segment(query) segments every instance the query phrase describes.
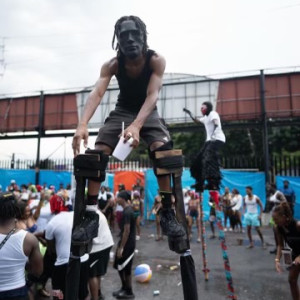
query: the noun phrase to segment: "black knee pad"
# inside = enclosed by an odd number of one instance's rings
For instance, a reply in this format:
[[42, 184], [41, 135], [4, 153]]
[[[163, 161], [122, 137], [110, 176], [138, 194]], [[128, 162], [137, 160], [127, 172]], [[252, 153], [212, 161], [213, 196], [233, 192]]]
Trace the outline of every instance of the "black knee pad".
[[109, 160], [109, 156], [105, 154], [100, 150], [95, 150], [87, 149], [84, 154], [80, 154], [74, 158], [74, 175], [84, 177], [91, 180], [98, 182], [102, 182], [105, 180], [106, 168]]

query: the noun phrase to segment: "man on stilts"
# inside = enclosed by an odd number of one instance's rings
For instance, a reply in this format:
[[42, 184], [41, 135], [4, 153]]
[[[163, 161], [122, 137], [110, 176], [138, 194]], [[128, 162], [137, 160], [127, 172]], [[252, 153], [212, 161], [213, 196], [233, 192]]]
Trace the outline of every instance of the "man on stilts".
[[[102, 66], [99, 79], [89, 96], [74, 137], [72, 145], [75, 157], [79, 154], [81, 141], [87, 146], [88, 136], [88, 123], [95, 112], [102, 99], [112, 77], [116, 77], [119, 85], [120, 91], [115, 109], [109, 115], [99, 133], [95, 143], [95, 150], [107, 164], [109, 155], [111, 155], [118, 142], [121, 131], [121, 122], [125, 123], [124, 137], [125, 141], [132, 140], [132, 147], [137, 148], [141, 137], [149, 146], [149, 155], [153, 161], [154, 171], [157, 177], [162, 201], [161, 218], [161, 225], [163, 233], [168, 236], [170, 249], [181, 254], [181, 266], [184, 300], [198, 300], [197, 293], [194, 262], [190, 252], [190, 248], [186, 229], [181, 182], [181, 175], [183, 166], [181, 150], [173, 150], [172, 142], [168, 131], [158, 114], [156, 105], [161, 87], [166, 63], [164, 58], [159, 54], [148, 48], [146, 26], [140, 18], [133, 16], [127, 16], [119, 19], [116, 23], [112, 42], [113, 48], [117, 50], [117, 55]], [[92, 210], [97, 203], [97, 198], [102, 176], [99, 180], [94, 177], [89, 177], [88, 184], [87, 210]], [[122, 291], [117, 295], [117, 299], [126, 299], [126, 293]], [[175, 197], [176, 212], [172, 209], [172, 193]], [[102, 165], [100, 172], [105, 173], [105, 166]]]
[[213, 106], [211, 102], [203, 102], [201, 108], [202, 117], [198, 120], [189, 110], [185, 109], [183, 110], [189, 114], [192, 119], [195, 123], [201, 123], [205, 126], [206, 134], [206, 139], [205, 143], [203, 147], [198, 154], [196, 158], [192, 164], [190, 169], [192, 177], [195, 178], [196, 182], [195, 188], [199, 191], [203, 191], [204, 189], [215, 190], [219, 190], [220, 185], [222, 177], [220, 170], [220, 164], [219, 153], [220, 149], [224, 146], [226, 139], [224, 133], [222, 129], [220, 118], [218, 113], [213, 110]]
[[[213, 111], [213, 106], [211, 102], [203, 102], [201, 108], [202, 118], [198, 119], [186, 108], [182, 109], [190, 115], [190, 116], [195, 123], [203, 123], [206, 131], [206, 140], [204, 145], [193, 162], [190, 169], [192, 177], [196, 180], [195, 189], [201, 193], [206, 189], [208, 190], [216, 206], [216, 213], [218, 222], [217, 222], [219, 230], [219, 239], [221, 242], [221, 246], [228, 291], [228, 298], [233, 299], [237, 299], [234, 291], [229, 259], [227, 252], [227, 247], [225, 239], [224, 229], [221, 222], [221, 209], [219, 203], [219, 192], [222, 176], [220, 170], [219, 150], [224, 146], [226, 139], [221, 124], [219, 114], [215, 111]], [[205, 278], [208, 278], [208, 271], [206, 263], [206, 256], [204, 255], [203, 261]]]

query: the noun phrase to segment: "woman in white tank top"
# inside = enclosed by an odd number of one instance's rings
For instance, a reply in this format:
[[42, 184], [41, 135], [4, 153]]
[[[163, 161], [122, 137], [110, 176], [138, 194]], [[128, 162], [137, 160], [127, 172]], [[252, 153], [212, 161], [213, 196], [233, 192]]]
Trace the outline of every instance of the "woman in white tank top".
[[23, 230], [16, 230], [16, 208], [14, 194], [7, 192], [5, 193], [0, 193], [0, 300], [6, 299], [23, 300], [27, 299], [27, 291], [24, 272], [26, 264], [28, 260], [30, 271], [35, 275], [39, 276], [42, 273], [43, 263], [37, 239], [31, 234]]

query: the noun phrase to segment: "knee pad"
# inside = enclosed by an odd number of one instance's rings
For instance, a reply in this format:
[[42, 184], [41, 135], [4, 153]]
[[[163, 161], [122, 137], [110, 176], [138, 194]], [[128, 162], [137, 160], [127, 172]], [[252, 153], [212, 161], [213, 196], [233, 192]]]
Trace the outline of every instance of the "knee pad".
[[182, 172], [183, 164], [182, 150], [181, 149], [175, 150], [173, 150], [173, 143], [174, 142], [170, 141], [158, 148], [153, 151], [150, 152], [150, 157], [153, 161], [153, 166], [155, 175], [157, 176], [171, 174], [175, 173], [179, 171]]
[[105, 179], [105, 173], [107, 165], [109, 160], [109, 156], [105, 154], [100, 150], [95, 150], [87, 149], [84, 154], [80, 154], [74, 158], [74, 175], [84, 177], [91, 180], [98, 182], [103, 182]]

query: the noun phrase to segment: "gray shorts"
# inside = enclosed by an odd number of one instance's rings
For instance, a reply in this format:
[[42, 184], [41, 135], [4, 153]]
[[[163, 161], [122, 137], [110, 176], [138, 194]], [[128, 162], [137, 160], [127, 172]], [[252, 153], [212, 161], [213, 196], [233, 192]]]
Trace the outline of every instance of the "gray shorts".
[[[126, 110], [122, 108], [117, 107], [115, 110], [111, 111], [109, 115], [105, 120], [103, 127], [100, 128], [95, 144], [105, 144], [109, 146], [113, 150], [116, 146], [119, 140], [119, 136], [122, 130], [122, 122], [124, 122], [125, 128], [129, 126], [136, 118], [137, 114]], [[154, 142], [159, 141], [165, 143], [170, 141], [170, 135], [167, 129], [163, 119], [159, 117], [157, 110], [154, 110], [149, 116], [140, 131], [140, 136], [143, 141], [149, 146]]]

